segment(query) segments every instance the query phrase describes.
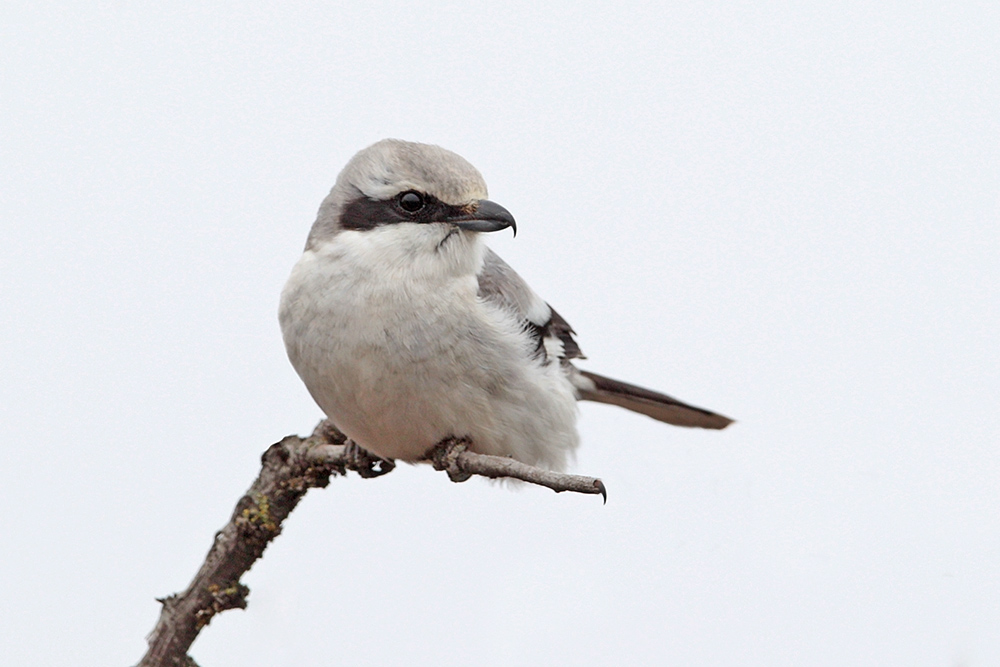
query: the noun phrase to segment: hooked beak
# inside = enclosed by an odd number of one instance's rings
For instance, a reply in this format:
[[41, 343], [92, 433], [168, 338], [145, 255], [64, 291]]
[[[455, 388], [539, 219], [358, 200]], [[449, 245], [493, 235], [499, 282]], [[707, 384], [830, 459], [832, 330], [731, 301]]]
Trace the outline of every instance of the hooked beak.
[[512, 214], [503, 207], [489, 200], [484, 199], [476, 201], [447, 217], [445, 221], [467, 231], [484, 232], [490, 232], [499, 231], [508, 227], [512, 228], [516, 237], [516, 224]]

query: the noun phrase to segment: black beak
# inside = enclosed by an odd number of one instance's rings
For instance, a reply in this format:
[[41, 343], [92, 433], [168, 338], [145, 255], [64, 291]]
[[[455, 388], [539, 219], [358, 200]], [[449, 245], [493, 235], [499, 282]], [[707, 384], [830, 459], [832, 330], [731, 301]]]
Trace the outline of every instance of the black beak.
[[490, 232], [499, 231], [508, 227], [512, 228], [516, 237], [516, 224], [512, 214], [503, 207], [489, 200], [477, 200], [461, 210], [447, 216], [445, 221], [465, 230], [480, 232]]

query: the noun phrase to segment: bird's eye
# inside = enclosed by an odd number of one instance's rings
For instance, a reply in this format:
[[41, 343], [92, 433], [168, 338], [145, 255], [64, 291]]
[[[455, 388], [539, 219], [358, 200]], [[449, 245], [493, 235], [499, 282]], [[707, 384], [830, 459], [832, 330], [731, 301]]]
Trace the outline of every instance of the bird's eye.
[[415, 213], [424, 207], [425, 203], [424, 199], [419, 192], [412, 191], [403, 192], [399, 197], [399, 204], [402, 209], [410, 213]]

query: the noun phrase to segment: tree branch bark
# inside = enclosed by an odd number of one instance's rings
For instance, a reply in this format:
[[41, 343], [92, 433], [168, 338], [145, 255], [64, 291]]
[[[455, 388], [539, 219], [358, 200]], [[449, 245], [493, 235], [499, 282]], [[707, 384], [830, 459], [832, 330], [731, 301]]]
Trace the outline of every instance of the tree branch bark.
[[[262, 468], [258, 477], [237, 504], [229, 522], [216, 536], [203, 564], [185, 591], [159, 600], [162, 604], [161, 614], [155, 627], [148, 637], [149, 648], [137, 667], [198, 667], [187, 652], [199, 633], [217, 613], [234, 608], [246, 608], [249, 589], [239, 580], [262, 555], [268, 544], [280, 534], [283, 522], [310, 488], [325, 488], [332, 476], [355, 470], [363, 477], [379, 476], [393, 470], [393, 462], [374, 458], [356, 447], [328, 421], [320, 422], [310, 437], [288, 436], [270, 447], [262, 456]], [[606, 496], [604, 485], [599, 479], [551, 472], [501, 457], [480, 455], [467, 451], [468, 441], [452, 438], [432, 449], [430, 457], [435, 469], [447, 471], [451, 481], [462, 482], [477, 474], [493, 478], [508, 477], [548, 487], [558, 492], [569, 491]]]

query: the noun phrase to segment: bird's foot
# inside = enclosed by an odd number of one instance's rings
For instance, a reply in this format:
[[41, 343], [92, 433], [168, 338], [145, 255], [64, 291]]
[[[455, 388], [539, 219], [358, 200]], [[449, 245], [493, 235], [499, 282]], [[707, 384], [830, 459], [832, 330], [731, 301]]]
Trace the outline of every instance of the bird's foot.
[[458, 463], [459, 455], [466, 450], [470, 443], [469, 439], [452, 437], [441, 441], [427, 453], [426, 458], [430, 460], [435, 470], [445, 470], [452, 482], [464, 482], [473, 476], [462, 470]]
[[352, 440], [347, 440], [345, 452], [345, 467], [350, 470], [354, 470], [363, 478], [374, 478], [391, 472], [395, 467], [395, 462], [390, 459], [383, 459], [372, 454], [359, 446]]

